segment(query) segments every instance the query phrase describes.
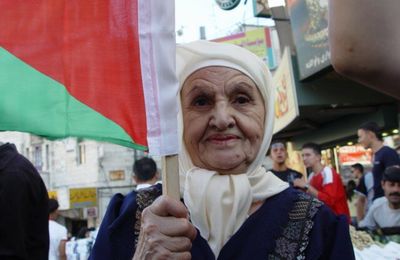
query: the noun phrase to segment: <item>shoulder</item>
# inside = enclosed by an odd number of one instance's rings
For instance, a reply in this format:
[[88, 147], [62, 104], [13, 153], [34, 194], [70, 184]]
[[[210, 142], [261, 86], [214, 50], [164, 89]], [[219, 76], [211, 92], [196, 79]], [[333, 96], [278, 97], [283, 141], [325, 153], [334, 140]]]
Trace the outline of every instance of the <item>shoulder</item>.
[[385, 197], [382, 197], [375, 199], [372, 204], [370, 210], [372, 211], [377, 210], [384, 206], [387, 202], [387, 198]]
[[289, 168], [288, 169], [289, 171], [300, 177], [304, 176], [303, 175], [303, 174], [293, 169]]
[[[313, 253], [314, 256], [319, 256], [322, 254], [318, 250], [319, 246], [315, 246], [310, 243], [316, 243], [313, 240], [315, 236], [314, 233], [318, 233], [320, 238], [324, 237], [326, 230], [321, 230], [320, 225], [321, 218], [325, 218], [327, 216], [332, 217], [332, 213], [324, 207], [322, 202], [310, 195], [290, 188], [282, 192], [280, 196], [285, 197], [288, 201], [293, 203], [288, 211], [288, 221], [283, 227], [282, 234], [276, 238], [277, 244], [272, 256], [279, 259], [294, 259], [297, 255], [300, 259], [304, 259], [310, 255], [308, 252], [310, 247], [314, 250]], [[318, 245], [322, 245], [319, 241]], [[287, 249], [291, 247], [291, 251]]]
[[49, 220], [49, 232], [51, 233], [53, 232], [58, 234], [62, 234], [67, 233], [67, 229], [62, 225], [56, 222], [57, 221]]
[[385, 145], [380, 149], [380, 150], [376, 152], [376, 156], [377, 155], [383, 158], [390, 155], [390, 156], [394, 156], [398, 157], [398, 155], [396, 151], [390, 147]]
[[332, 183], [335, 177], [335, 173], [334, 169], [331, 168], [327, 166], [325, 166], [321, 172], [321, 173], [323, 180], [323, 185]]
[[138, 210], [142, 210], [153, 202], [162, 193], [160, 184], [158, 184], [148, 188], [137, 191], [133, 191], [125, 196], [121, 194], [117, 194], [113, 196], [110, 202], [103, 220], [102, 223], [102, 227], [104, 225], [108, 226], [110, 232], [116, 231], [124, 228], [124, 224], [128, 223], [132, 223], [135, 219], [136, 213]]

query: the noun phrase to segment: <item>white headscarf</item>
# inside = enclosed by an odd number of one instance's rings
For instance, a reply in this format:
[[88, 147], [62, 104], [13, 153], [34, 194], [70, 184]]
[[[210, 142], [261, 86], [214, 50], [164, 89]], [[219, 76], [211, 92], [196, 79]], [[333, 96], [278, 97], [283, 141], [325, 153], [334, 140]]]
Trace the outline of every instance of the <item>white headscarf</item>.
[[[274, 90], [270, 73], [263, 61], [255, 55], [243, 48], [229, 44], [204, 41], [198, 41], [177, 46], [177, 73], [181, 90], [186, 78], [198, 69], [210, 66], [220, 66], [232, 68], [240, 71], [252, 79], [258, 88], [265, 102], [265, 116], [264, 137], [256, 158], [250, 165], [246, 173], [231, 175], [220, 175], [216, 172], [194, 166], [184, 144], [183, 133], [182, 111], [179, 112], [179, 133], [181, 137], [181, 147], [179, 155], [179, 167], [181, 194], [190, 213], [192, 222], [200, 231], [201, 236], [207, 240], [216, 257], [223, 246], [240, 227], [246, 219], [250, 208], [253, 202], [262, 201], [286, 189], [289, 185], [282, 181], [270, 172], [266, 172], [262, 165], [263, 161], [271, 140], [274, 120]], [[180, 94], [177, 100], [180, 104]]]

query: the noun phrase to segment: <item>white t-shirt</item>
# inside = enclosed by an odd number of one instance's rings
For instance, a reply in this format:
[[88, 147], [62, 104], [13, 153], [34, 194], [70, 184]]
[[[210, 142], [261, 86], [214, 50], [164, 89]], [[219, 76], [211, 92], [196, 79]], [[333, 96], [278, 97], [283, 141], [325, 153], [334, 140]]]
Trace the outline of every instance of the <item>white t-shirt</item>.
[[373, 202], [367, 214], [363, 220], [359, 222], [359, 227], [367, 227], [374, 228], [381, 227], [379, 228], [393, 227], [400, 226], [400, 209], [391, 209], [388, 202], [386, 197], [382, 197], [373, 201]]
[[63, 226], [52, 220], [49, 220], [49, 236], [50, 240], [49, 249], [49, 260], [59, 260], [59, 249], [60, 241], [62, 240], [66, 240], [67, 238], [67, 229]]

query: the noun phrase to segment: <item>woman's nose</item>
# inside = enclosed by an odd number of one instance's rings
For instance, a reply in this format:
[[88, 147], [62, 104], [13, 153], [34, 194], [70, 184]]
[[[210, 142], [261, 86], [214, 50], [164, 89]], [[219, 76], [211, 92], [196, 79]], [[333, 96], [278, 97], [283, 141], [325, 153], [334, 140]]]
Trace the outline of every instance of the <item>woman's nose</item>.
[[226, 129], [234, 127], [235, 123], [234, 117], [233, 117], [231, 109], [225, 104], [217, 104], [213, 112], [212, 117], [210, 121], [210, 126], [218, 130], [226, 130]]

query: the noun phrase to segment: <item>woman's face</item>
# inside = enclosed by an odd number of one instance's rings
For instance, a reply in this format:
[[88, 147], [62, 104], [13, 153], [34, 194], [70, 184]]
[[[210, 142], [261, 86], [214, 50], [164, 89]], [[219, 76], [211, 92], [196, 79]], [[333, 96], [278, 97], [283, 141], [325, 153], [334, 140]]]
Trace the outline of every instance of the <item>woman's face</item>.
[[264, 101], [254, 82], [247, 76], [241, 72], [231, 68], [214, 66], [200, 69], [189, 76], [184, 83], [181, 94], [184, 130], [183, 136], [185, 145], [194, 165], [205, 169], [217, 171], [222, 174], [237, 174], [244, 173], [256, 157], [263, 139], [265, 114]]

